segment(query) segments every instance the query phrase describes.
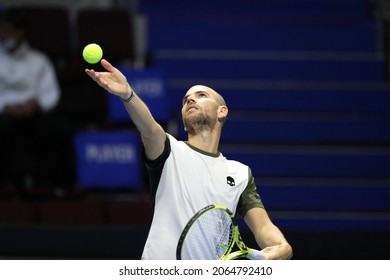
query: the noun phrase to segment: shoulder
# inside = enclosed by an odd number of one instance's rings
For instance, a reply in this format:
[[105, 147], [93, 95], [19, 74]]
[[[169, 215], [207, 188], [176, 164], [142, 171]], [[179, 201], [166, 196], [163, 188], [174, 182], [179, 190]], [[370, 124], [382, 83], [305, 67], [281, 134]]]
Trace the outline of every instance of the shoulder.
[[225, 160], [227, 165], [229, 169], [238, 170], [249, 177], [251, 177], [248, 175], [251, 175], [250, 167], [247, 165], [241, 162], [236, 160], [228, 159], [221, 154], [221, 157]]
[[174, 151], [181, 151], [179, 150], [185, 151], [190, 150], [186, 143], [184, 141], [176, 139], [175, 137], [168, 133], [166, 133], [167, 137], [168, 142], [169, 141], [171, 149]]

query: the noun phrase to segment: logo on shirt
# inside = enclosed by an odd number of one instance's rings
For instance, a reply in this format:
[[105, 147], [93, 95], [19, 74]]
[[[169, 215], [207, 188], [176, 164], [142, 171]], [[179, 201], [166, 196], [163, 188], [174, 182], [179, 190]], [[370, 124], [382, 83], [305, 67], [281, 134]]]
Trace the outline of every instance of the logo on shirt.
[[231, 176], [227, 176], [226, 180], [227, 178], [227, 184], [232, 187], [235, 186], [235, 181]]

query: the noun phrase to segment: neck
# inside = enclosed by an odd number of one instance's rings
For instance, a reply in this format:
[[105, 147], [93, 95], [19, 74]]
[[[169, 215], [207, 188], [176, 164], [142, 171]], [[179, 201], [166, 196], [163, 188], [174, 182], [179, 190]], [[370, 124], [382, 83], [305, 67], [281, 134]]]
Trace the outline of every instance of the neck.
[[193, 146], [203, 151], [210, 153], [215, 154], [218, 152], [220, 136], [220, 132], [219, 132], [214, 129], [213, 131], [205, 131], [195, 134], [189, 134], [188, 137], [188, 143]]

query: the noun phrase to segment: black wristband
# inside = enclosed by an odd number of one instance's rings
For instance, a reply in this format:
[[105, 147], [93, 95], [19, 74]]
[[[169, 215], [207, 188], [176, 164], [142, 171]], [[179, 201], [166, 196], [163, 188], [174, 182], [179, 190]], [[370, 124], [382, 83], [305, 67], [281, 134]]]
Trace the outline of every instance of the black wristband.
[[126, 98], [128, 99], [123, 99], [121, 98], [122, 101], [127, 103], [131, 101], [131, 100], [134, 96], [134, 92], [132, 88], [130, 97]]

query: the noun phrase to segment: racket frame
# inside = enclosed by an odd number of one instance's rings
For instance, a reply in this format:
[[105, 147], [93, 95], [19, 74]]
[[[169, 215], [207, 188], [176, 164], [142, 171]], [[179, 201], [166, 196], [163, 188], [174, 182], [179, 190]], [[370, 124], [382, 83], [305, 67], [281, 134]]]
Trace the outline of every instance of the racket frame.
[[[184, 242], [188, 232], [197, 219], [207, 212], [213, 209], [219, 209], [224, 211], [228, 213], [232, 221], [232, 234], [231, 232], [232, 237], [229, 244], [228, 243], [228, 248], [224, 254], [220, 258], [220, 260], [233, 260], [238, 258], [247, 256], [250, 252], [250, 250], [244, 243], [241, 237], [238, 226], [236, 222], [234, 214], [227, 208], [221, 205], [216, 204], [212, 204], [207, 206], [203, 208], [194, 215], [189, 221], [183, 230], [179, 239], [176, 252], [176, 256], [177, 260], [181, 260], [181, 252], [182, 246]], [[240, 250], [231, 252], [236, 244], [239, 249]]]
[[[223, 209], [224, 210], [228, 213], [229, 213], [230, 217], [232, 220], [233, 229], [232, 230], [232, 236], [233, 236], [231, 244], [229, 244], [229, 248], [225, 253], [223, 256], [221, 256], [220, 260], [233, 260], [242, 257], [246, 257], [249, 253], [250, 252], [248, 248], [243, 241], [234, 215], [229, 209], [223, 206], [219, 205], [215, 205], [215, 208]], [[231, 252], [236, 244], [239, 249], [238, 251]]]

